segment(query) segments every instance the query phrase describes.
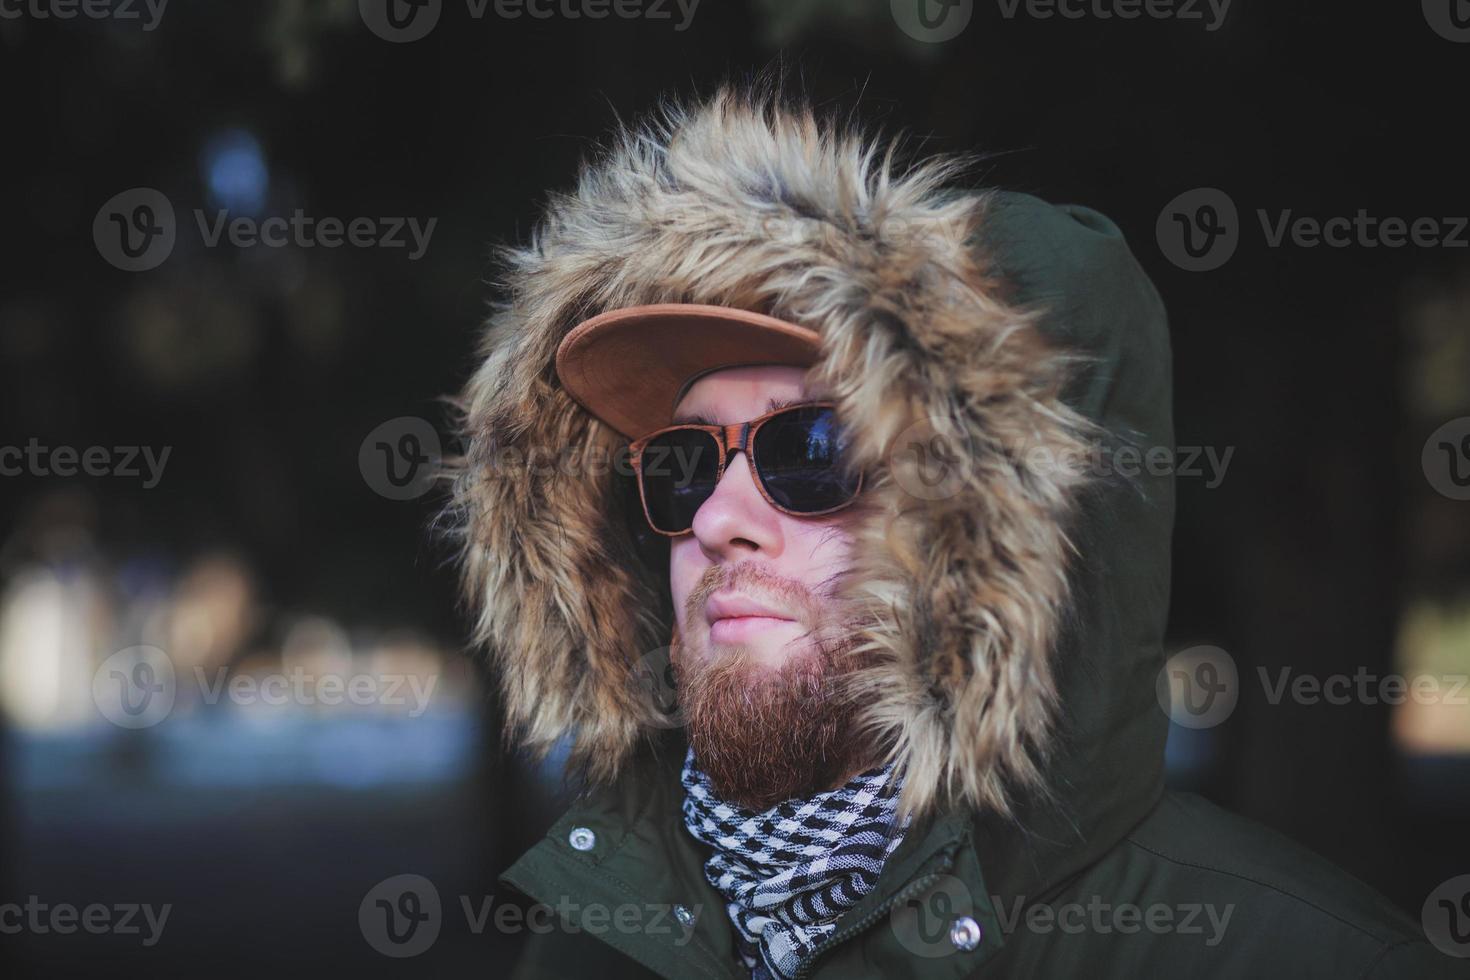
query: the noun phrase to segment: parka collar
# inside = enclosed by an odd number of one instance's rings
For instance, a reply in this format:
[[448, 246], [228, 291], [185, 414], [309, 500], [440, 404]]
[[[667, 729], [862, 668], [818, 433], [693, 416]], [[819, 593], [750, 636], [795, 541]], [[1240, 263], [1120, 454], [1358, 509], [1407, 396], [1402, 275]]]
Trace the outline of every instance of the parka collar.
[[[707, 855], [686, 831], [679, 813], [682, 794], [677, 775], [685, 742], [673, 732], [617, 786], [589, 792], [572, 805], [540, 841], [503, 874], [501, 882], [556, 910], [570, 929], [585, 929], [652, 971], [668, 977], [706, 977], [715, 980], [746, 980], [735, 951], [733, 931], [721, 896], [705, 880], [702, 867]], [[834, 968], [833, 959], [856, 957], [869, 964], [898, 963], [920, 956], [927, 958], [925, 975], [941, 979], [966, 977], [1003, 946], [1002, 929], [974, 847], [973, 814], [954, 809], [919, 820], [887, 862], [874, 891], [839, 920], [835, 931], [801, 974], [808, 977]], [[958, 949], [950, 933], [962, 917], [973, 918], [981, 938], [973, 949]], [[619, 908], [630, 928], [615, 927]]]

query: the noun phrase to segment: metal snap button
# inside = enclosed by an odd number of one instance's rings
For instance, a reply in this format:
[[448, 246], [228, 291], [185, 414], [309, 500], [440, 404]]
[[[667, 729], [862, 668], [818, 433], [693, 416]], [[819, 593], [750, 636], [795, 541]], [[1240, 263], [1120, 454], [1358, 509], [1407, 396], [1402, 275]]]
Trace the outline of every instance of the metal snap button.
[[570, 845], [573, 849], [584, 852], [593, 849], [596, 843], [596, 835], [592, 830], [586, 827], [577, 827], [571, 830], [568, 839]]
[[957, 950], [966, 951], [972, 951], [979, 945], [983, 934], [982, 928], [976, 920], [969, 916], [962, 916], [955, 919], [951, 926], [949, 937], [952, 944]]

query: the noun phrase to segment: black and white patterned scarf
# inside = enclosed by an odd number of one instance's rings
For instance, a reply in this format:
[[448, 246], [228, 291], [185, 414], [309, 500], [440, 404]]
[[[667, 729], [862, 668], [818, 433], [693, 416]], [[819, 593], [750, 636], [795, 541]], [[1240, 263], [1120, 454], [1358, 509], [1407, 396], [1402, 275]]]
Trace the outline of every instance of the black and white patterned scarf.
[[719, 800], [707, 777], [696, 765], [691, 747], [681, 776], [685, 794], [683, 813], [688, 831], [715, 852], [704, 864], [706, 879], [727, 899], [727, 912], [735, 926], [741, 957], [755, 980], [791, 977], [820, 941], [831, 933], [839, 916], [872, 890], [887, 857], [900, 845], [909, 821], [897, 822], [897, 781], [889, 779], [891, 767], [869, 770], [838, 789], [802, 799], [788, 800], [760, 813]]

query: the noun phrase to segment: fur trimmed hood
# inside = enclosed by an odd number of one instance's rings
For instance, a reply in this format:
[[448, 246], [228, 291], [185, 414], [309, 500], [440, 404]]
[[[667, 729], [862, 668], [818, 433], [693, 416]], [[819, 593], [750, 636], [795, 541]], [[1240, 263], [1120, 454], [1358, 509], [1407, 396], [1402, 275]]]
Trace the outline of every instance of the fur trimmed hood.
[[[1078, 463], [1119, 440], [1171, 447], [1167, 340], [1160, 302], [1110, 222], [1083, 208], [1056, 208], [1029, 197], [958, 187], [965, 163], [945, 157], [900, 167], [899, 148], [832, 124], [770, 93], [726, 88], [704, 103], [666, 106], [652, 121], [621, 130], [567, 193], [552, 195], [528, 245], [502, 249], [501, 297], [486, 329], [481, 363], [460, 400], [465, 458], [453, 481], [452, 524], [461, 536], [463, 582], [476, 633], [497, 667], [508, 725], [519, 741], [541, 752], [570, 736], [572, 761], [594, 785], [614, 782], [650, 737], [668, 726], [632, 677], [646, 655], [669, 645], [667, 586], [644, 560], [636, 528], [621, 515], [624, 477], [607, 465], [626, 441], [575, 403], [557, 383], [556, 345], [575, 324], [606, 309], [658, 302], [717, 304], [755, 310], [818, 329], [823, 353], [811, 376], [831, 389], [867, 483], [851, 578], [836, 600], [867, 625], [859, 638], [878, 663], [853, 680], [867, 720], [905, 776], [904, 807], [920, 813], [958, 804], [1005, 817], [1030, 790], [1071, 799], [1099, 780], [1113, 780], [1106, 799], [1071, 821], [1078, 830], [1151, 803], [1160, 789], [1165, 717], [1153, 700], [1167, 590], [1171, 486], [1147, 475], [1121, 486]], [[1130, 759], [1113, 754], [1126, 739]]]

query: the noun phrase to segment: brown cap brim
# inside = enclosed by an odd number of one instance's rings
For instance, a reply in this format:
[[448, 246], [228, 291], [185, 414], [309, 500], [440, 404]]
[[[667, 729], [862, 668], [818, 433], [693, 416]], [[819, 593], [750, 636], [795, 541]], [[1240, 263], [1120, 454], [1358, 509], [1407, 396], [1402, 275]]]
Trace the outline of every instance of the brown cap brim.
[[562, 384], [572, 397], [587, 410], [631, 440], [669, 424], [676, 403], [686, 384], [703, 374], [720, 368], [762, 364], [808, 367], [819, 359], [820, 343], [817, 331], [759, 313], [720, 306], [667, 303], [622, 308], [604, 312], [576, 326], [559, 344], [555, 365]]

